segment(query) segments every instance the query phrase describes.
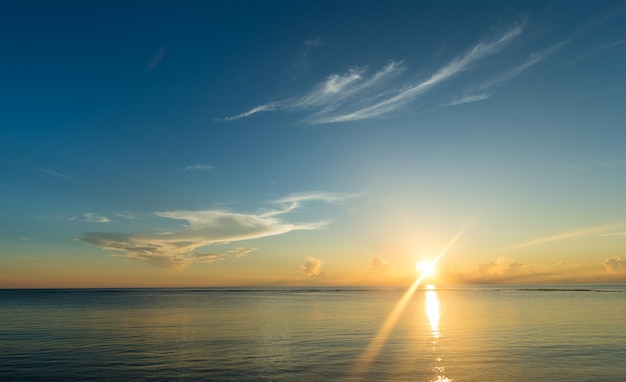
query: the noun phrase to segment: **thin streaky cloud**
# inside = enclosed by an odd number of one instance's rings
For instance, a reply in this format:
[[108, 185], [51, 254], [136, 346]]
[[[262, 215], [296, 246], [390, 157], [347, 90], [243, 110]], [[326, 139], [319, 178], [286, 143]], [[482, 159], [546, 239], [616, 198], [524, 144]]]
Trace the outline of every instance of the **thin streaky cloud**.
[[273, 111], [284, 110], [288, 111], [314, 109], [318, 109], [305, 120], [311, 124], [319, 124], [345, 122], [373, 118], [394, 111], [405, 105], [417, 96], [425, 93], [445, 81], [463, 71], [467, 70], [480, 59], [498, 52], [508, 45], [523, 29], [523, 25], [517, 25], [493, 41], [481, 42], [476, 45], [465, 54], [456, 58], [423, 82], [400, 89], [394, 88], [390, 82], [394, 75], [403, 69], [403, 62], [391, 60], [380, 70], [369, 76], [365, 68], [361, 67], [355, 67], [340, 75], [336, 74], [329, 76], [305, 95], [294, 100], [285, 100], [258, 106], [246, 112], [222, 119], [228, 121], [248, 117], [262, 111]]
[[324, 110], [328, 110], [339, 101], [353, 96], [379, 84], [392, 75], [402, 71], [404, 62], [391, 60], [384, 67], [368, 79], [364, 79], [365, 68], [356, 68], [350, 69], [348, 73], [341, 77], [335, 75], [328, 77], [326, 81], [309, 95], [304, 97], [296, 106], [308, 108], [322, 105], [326, 105]]
[[75, 182], [77, 180], [74, 178], [69, 176], [58, 172], [53, 170], [46, 169], [42, 169], [43, 172], [53, 176], [61, 178], [67, 180]]
[[309, 192], [305, 193], [295, 193], [283, 198], [273, 201], [273, 203], [283, 207], [281, 209], [264, 212], [261, 216], [273, 216], [287, 213], [300, 207], [304, 202], [319, 201], [331, 204], [339, 203], [359, 196], [359, 194], [331, 193], [330, 192]]
[[583, 171], [581, 170], [586, 170], [586, 167], [578, 165], [563, 163], [553, 163], [553, 165], [558, 167], [565, 168], [569, 169]]
[[622, 232], [607, 233], [598, 236], [602, 237], [606, 237], [621, 236], [626, 236], [626, 231]]
[[626, 37], [624, 39], [599, 47], [579, 56], [564, 63], [563, 66], [567, 66], [575, 64], [589, 57], [619, 45], [626, 43]]
[[260, 112], [280, 110], [282, 102], [274, 102], [256, 107], [248, 111], [234, 116], [222, 118], [217, 120], [227, 121], [231, 121], [243, 118], [248, 117], [255, 114]]
[[345, 95], [344, 91], [356, 82], [362, 80], [365, 69], [361, 68], [350, 68], [348, 72], [342, 75], [334, 74], [330, 76], [322, 83], [317, 86], [308, 94], [288, 106], [290, 108], [307, 108], [314, 107], [326, 104], [332, 99], [339, 98]]
[[620, 227], [624, 225], [624, 223], [618, 223], [614, 224], [588, 228], [575, 231], [564, 233], [536, 239], [502, 248], [495, 253], [502, 253], [549, 243], [554, 242], [571, 239], [579, 237], [587, 236]]
[[263, 111], [283, 111], [314, 110], [304, 121], [314, 125], [320, 124], [344, 122], [374, 118], [401, 108], [416, 97], [429, 91], [441, 83], [470, 68], [477, 62], [490, 55], [498, 53], [523, 31], [523, 24], [516, 24], [509, 30], [494, 40], [480, 42], [463, 55], [458, 56], [423, 82], [402, 88], [398, 88], [391, 79], [403, 69], [403, 62], [391, 60], [381, 69], [369, 76], [365, 67], [353, 67], [343, 74], [334, 74], [329, 76], [310, 91], [298, 98], [279, 101], [261, 105], [238, 115], [226, 117], [222, 121], [230, 121], [247, 117]]
[[371, 97], [363, 97], [363, 93], [372, 88], [384, 85], [384, 81], [391, 79], [393, 75], [402, 71], [402, 62], [391, 60], [380, 70], [368, 77], [366, 67], [354, 67], [342, 74], [332, 74], [301, 97], [273, 102], [256, 107], [241, 114], [221, 119], [223, 121], [231, 121], [251, 116], [260, 112], [281, 111], [289, 112], [303, 110], [319, 109], [314, 115], [324, 115], [336, 109], [346, 107], [355, 102], [355, 98], [362, 97], [366, 99]]
[[486, 94], [471, 94], [463, 95], [462, 97], [456, 98], [451, 101], [450, 102], [443, 105], [445, 107], [452, 106], [456, 106], [464, 104], [476, 102], [480, 101], [485, 100], [491, 97], [492, 94], [488, 94], [484, 93]]
[[209, 171], [214, 170], [215, 167], [212, 165], [206, 164], [194, 163], [194, 164], [186, 166], [184, 171]]
[[242, 257], [247, 256], [251, 253], [257, 249], [258, 248], [248, 247], [237, 247], [233, 249], [228, 251], [228, 255], [229, 254], [234, 258], [238, 258]]
[[150, 63], [146, 68], [147, 73], [152, 71], [158, 67], [162, 61], [166, 53], [166, 48], [161, 48], [158, 52], [152, 59]]
[[626, 4], [621, 4], [621, 5], [611, 10], [604, 14], [593, 19], [586, 24], [578, 33], [581, 34], [594, 29], [599, 26], [620, 15], [626, 11]]
[[547, 58], [566, 45], [571, 41], [571, 38], [567, 38], [543, 50], [530, 54], [526, 60], [520, 64], [484, 82], [474, 89], [474, 91], [486, 91], [498, 86], [502, 85], [520, 76], [526, 72], [531, 68]]
[[374, 104], [362, 108], [346, 114], [332, 116], [332, 117], [318, 121], [318, 123], [331, 123], [352, 121], [376, 117], [393, 111], [404, 105], [415, 97], [424, 93], [459, 73], [468, 69], [477, 61], [487, 56], [497, 53], [507, 45], [518, 35], [522, 33], [523, 27], [520, 25], [515, 25], [512, 29], [494, 41], [488, 42], [482, 42], [476, 45], [464, 55], [456, 58], [447, 65], [439, 70], [426, 80], [416, 85], [411, 86], [401, 91], [396, 95]]
[[298, 58], [294, 68], [293, 80], [296, 80], [300, 78], [309, 70], [310, 66], [309, 57], [313, 51], [325, 45], [321, 38], [317, 37], [306, 40], [303, 40], [302, 47], [297, 54]]
[[117, 212], [112, 214], [118, 217], [130, 220], [135, 220], [139, 218], [137, 214], [130, 212]]

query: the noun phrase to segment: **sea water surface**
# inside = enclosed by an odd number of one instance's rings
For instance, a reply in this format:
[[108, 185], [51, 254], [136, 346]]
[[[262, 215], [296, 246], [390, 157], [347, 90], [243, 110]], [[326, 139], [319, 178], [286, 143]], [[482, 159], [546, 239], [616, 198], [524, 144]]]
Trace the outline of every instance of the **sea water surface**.
[[384, 342], [374, 354], [365, 352], [407, 289], [400, 288], [336, 288], [148, 289], [58, 290], [0, 290], [0, 380], [67, 380], [137, 381], [148, 380], [271, 381], [626, 381], [626, 287], [622, 285], [578, 285], [518, 286], [423, 287], [413, 293]]

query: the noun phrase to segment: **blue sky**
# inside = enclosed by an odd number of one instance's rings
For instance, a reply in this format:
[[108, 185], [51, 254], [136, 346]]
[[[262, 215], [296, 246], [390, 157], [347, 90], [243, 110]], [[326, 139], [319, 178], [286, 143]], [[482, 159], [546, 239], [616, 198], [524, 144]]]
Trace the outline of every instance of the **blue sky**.
[[414, 263], [437, 253], [463, 226], [471, 225], [440, 265], [441, 280], [481, 282], [626, 281], [626, 271], [626, 180], [625, 129], [626, 5], [623, 1], [583, 2], [306, 2], [25, 2], [0, 5], [1, 58], [0, 225], [0, 286], [109, 286], [327, 283], [332, 284], [403, 283], [415, 277]]

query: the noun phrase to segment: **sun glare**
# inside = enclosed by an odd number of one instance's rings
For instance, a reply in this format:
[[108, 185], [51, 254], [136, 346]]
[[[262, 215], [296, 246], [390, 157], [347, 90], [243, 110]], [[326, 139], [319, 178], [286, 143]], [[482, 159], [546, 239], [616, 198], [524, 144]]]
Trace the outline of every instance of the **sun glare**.
[[425, 260], [416, 263], [416, 268], [418, 272], [419, 272], [426, 277], [432, 276], [435, 274], [436, 268], [436, 261], [425, 261]]

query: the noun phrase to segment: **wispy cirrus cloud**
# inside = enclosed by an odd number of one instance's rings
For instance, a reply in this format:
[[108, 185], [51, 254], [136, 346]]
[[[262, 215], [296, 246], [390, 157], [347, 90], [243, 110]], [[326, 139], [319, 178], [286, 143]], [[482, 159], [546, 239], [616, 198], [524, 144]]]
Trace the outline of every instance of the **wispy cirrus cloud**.
[[485, 100], [489, 98], [493, 95], [496, 88], [503, 85], [512, 80], [522, 75], [564, 46], [569, 43], [570, 39], [568, 38], [557, 43], [543, 50], [532, 53], [521, 63], [504, 70], [484, 80], [480, 83], [464, 91], [462, 95], [454, 98], [450, 101], [441, 105], [445, 107], [454, 106]]
[[258, 106], [250, 110], [237, 115], [223, 118], [220, 120], [226, 121], [230, 121], [239, 119], [247, 117], [260, 112], [281, 110], [283, 107], [282, 105], [287, 104], [284, 102], [274, 102], [259, 106]]
[[157, 68], [160, 64], [165, 56], [166, 52], [166, 48], [161, 48], [155, 55], [150, 62], [146, 69], [147, 72], [150, 72]]
[[186, 166], [184, 170], [187, 171], [211, 171], [215, 169], [214, 165], [206, 164], [194, 163], [194, 164]]
[[390, 60], [383, 68], [373, 73], [369, 72], [366, 67], [352, 67], [342, 74], [333, 74], [301, 96], [260, 105], [245, 112], [221, 119], [227, 121], [249, 117], [260, 112], [275, 111], [303, 111], [309, 114], [304, 120], [311, 124], [320, 124], [346, 122], [374, 118], [395, 111], [405, 106], [417, 97], [430, 91], [442, 83], [471, 68], [481, 60], [502, 50], [517, 36], [523, 32], [523, 25], [517, 23], [507, 31], [494, 39], [480, 42], [464, 53], [456, 57], [423, 81], [405, 87], [394, 80], [405, 68], [403, 61]]
[[609, 49], [626, 43], [626, 38], [604, 45], [592, 50], [578, 56], [564, 63], [563, 66], [567, 66], [575, 64], [589, 57], [602, 52]]
[[626, 234], [626, 232], [614, 232], [612, 233], [608, 233], [600, 235], [598, 236], [604, 237], [621, 236], [625, 236]]
[[237, 258], [251, 253], [256, 248], [238, 247], [225, 254], [212, 252], [208, 253], [200, 251], [201, 248], [215, 244], [236, 242], [283, 234], [298, 230], [314, 230], [324, 227], [328, 222], [320, 221], [293, 223], [284, 220], [281, 216], [300, 206], [302, 202], [315, 201], [337, 202], [351, 197], [349, 194], [319, 193], [298, 194], [272, 202], [280, 207], [276, 210], [256, 213], [242, 213], [225, 210], [173, 211], [155, 212], [155, 215], [162, 218], [186, 221], [187, 225], [182, 230], [157, 234], [153, 233], [114, 233], [86, 232], [80, 240], [84, 242], [106, 250], [125, 251], [123, 257], [146, 262], [156, 266], [177, 269], [183, 269], [195, 262], [209, 263], [228, 256]]
[[257, 249], [258, 248], [246, 247], [237, 247], [233, 249], [228, 251], [228, 252], [232, 257], [236, 258], [243, 257], [248, 255]]
[[56, 171], [48, 169], [42, 169], [43, 172], [56, 177], [64, 179], [70, 181], [74, 182], [77, 180], [76, 179], [72, 177]]
[[481, 101], [490, 98], [491, 94], [487, 93], [480, 94], [465, 94], [459, 97], [452, 99], [450, 102], [443, 104], [444, 107], [449, 106], [455, 106], [470, 103]]

